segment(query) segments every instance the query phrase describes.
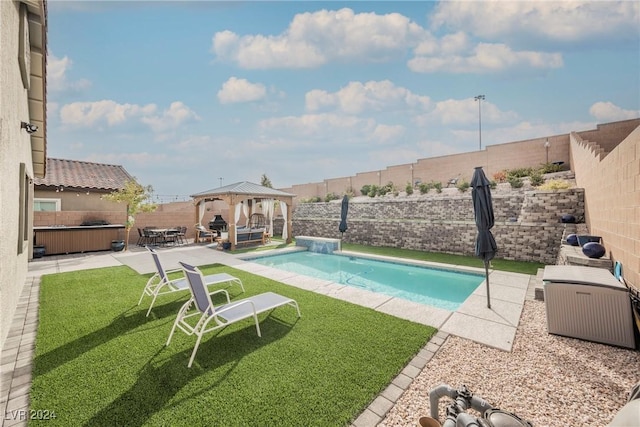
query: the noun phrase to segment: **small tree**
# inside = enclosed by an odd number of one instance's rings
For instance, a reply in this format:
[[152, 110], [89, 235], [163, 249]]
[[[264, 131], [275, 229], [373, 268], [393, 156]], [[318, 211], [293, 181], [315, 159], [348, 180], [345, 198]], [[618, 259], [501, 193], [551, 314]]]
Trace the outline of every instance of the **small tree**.
[[104, 199], [121, 203], [123, 202], [127, 204], [127, 219], [125, 225], [126, 238], [125, 241], [125, 252], [128, 248], [128, 243], [130, 231], [134, 224], [136, 215], [141, 212], [151, 212], [156, 210], [157, 206], [150, 202], [153, 189], [151, 186], [144, 187], [133, 179], [126, 182], [124, 188], [112, 192], [104, 197]]
[[272, 188], [273, 188], [272, 184], [270, 180], [265, 173], [261, 177], [261, 185], [265, 187]]

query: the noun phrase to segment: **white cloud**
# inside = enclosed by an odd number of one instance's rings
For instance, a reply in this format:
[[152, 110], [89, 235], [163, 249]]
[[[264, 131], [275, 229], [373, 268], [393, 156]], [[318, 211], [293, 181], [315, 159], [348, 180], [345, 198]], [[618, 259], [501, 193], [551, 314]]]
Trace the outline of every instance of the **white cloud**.
[[149, 126], [153, 131], [157, 133], [175, 129], [188, 122], [200, 119], [195, 112], [181, 102], [178, 101], [171, 103], [169, 109], [165, 110], [160, 114], [149, 115], [141, 118], [141, 121]]
[[474, 35], [493, 40], [513, 37], [516, 35], [530, 42], [532, 38], [570, 42], [607, 38], [620, 39], [628, 38], [637, 33], [637, 26], [640, 19], [640, 3], [631, 1], [522, 1], [485, 0], [481, 1], [451, 2], [447, 1], [438, 3], [431, 19], [432, 28], [463, 29]]
[[626, 110], [610, 102], [597, 102], [592, 105], [589, 110], [590, 115], [600, 122], [609, 122], [618, 121], [637, 118], [640, 117], [640, 110]]
[[404, 135], [405, 131], [404, 126], [396, 125], [390, 125], [378, 124], [375, 128], [372, 134], [373, 139], [374, 138], [381, 143], [385, 143], [397, 141]]
[[110, 127], [124, 124], [133, 120], [138, 120], [147, 125], [155, 132], [160, 132], [176, 128], [188, 121], [200, 119], [197, 115], [181, 102], [173, 102], [167, 110], [157, 114], [157, 106], [153, 104], [142, 105], [130, 104], [120, 104], [112, 100], [104, 100], [93, 102], [77, 102], [65, 105], [60, 110], [60, 117], [63, 125], [79, 127], [100, 127], [106, 125]]
[[370, 135], [376, 128], [375, 120], [335, 114], [306, 114], [308, 115], [279, 117], [262, 120], [258, 123], [260, 129], [267, 132], [275, 131], [278, 135], [289, 134], [291, 138], [300, 137], [326, 141], [328, 136], [333, 136], [335, 144], [339, 145], [344, 139], [365, 134]]
[[221, 104], [237, 103], [257, 101], [263, 99], [266, 95], [267, 91], [264, 85], [257, 83], [252, 83], [245, 79], [241, 79], [234, 77], [230, 77], [227, 81], [223, 83], [222, 88], [218, 91], [217, 96]]
[[47, 89], [51, 91], [59, 91], [72, 90], [76, 91], [85, 89], [91, 86], [91, 81], [84, 79], [72, 82], [68, 82], [67, 75], [68, 71], [72, 68], [73, 61], [66, 56], [62, 58], [56, 57], [53, 53], [49, 53], [47, 59]]
[[297, 14], [284, 32], [278, 35], [252, 35], [240, 36], [228, 30], [216, 33], [212, 42], [212, 51], [220, 60], [235, 62], [242, 68], [302, 68], [317, 67], [333, 60], [383, 61], [404, 54], [408, 46], [414, 46], [424, 34], [423, 28], [399, 13], [380, 15], [373, 13], [354, 13], [352, 9], [344, 8], [336, 11], [326, 10]]
[[518, 119], [518, 115], [514, 112], [508, 111], [501, 111], [497, 106], [486, 100], [482, 101], [482, 105], [478, 107], [478, 102], [472, 97], [467, 99], [451, 99], [438, 102], [431, 111], [418, 117], [415, 122], [421, 126], [425, 126], [431, 123], [435, 123], [439, 125], [467, 125], [471, 123], [477, 124], [479, 119], [479, 115], [481, 115], [482, 121], [495, 124], [500, 123], [510, 123]]
[[383, 81], [370, 81], [365, 83], [357, 82], [351, 82], [337, 92], [331, 93], [320, 90], [312, 90], [305, 95], [306, 110], [311, 111], [317, 111], [328, 107], [332, 107], [349, 114], [357, 114], [367, 111], [379, 111], [402, 110], [409, 108], [415, 108], [421, 110], [428, 108], [431, 100], [426, 96], [417, 95], [405, 88], [397, 86], [387, 79]]
[[[408, 66], [412, 71], [425, 73], [440, 72], [465, 73], [478, 73], [499, 72], [515, 68], [531, 68], [538, 69], [559, 68], [563, 66], [562, 56], [558, 53], [549, 53], [530, 51], [514, 51], [508, 46], [504, 44], [494, 44], [480, 43], [469, 52], [462, 55], [418, 56], [408, 61]], [[463, 47], [462, 43], [455, 47]]]

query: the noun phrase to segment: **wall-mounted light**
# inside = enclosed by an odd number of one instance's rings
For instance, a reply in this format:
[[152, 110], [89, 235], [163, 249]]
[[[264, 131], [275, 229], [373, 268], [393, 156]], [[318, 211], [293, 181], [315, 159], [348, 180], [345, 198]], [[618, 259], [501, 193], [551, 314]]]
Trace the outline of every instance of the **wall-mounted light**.
[[547, 138], [544, 144], [545, 149], [546, 153], [546, 164], [550, 163], [549, 162], [549, 148], [551, 144], [550, 143], [549, 139]]
[[21, 122], [21, 129], [25, 129], [28, 134], [32, 134], [36, 132], [37, 132], [38, 128], [37, 126], [26, 122]]

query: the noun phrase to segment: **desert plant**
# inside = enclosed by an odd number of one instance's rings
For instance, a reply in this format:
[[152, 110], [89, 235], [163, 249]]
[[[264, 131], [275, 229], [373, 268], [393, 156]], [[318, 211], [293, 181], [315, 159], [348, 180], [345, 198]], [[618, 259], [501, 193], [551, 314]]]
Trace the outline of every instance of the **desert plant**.
[[369, 195], [372, 186], [368, 184], [362, 187], [360, 191], [363, 196]]
[[563, 169], [562, 165], [560, 165], [556, 163], [545, 163], [541, 165], [539, 169], [542, 174], [558, 172], [562, 171]]
[[493, 179], [499, 183], [503, 183], [506, 182], [507, 178], [507, 174], [506, 171], [500, 171], [493, 174]]
[[336, 194], [332, 192], [331, 193], [327, 193], [324, 200], [326, 202], [330, 202], [330, 201], [339, 199], [340, 197]]
[[460, 192], [465, 192], [469, 189], [470, 185], [466, 180], [462, 180], [456, 184], [456, 189], [457, 187]]
[[523, 187], [524, 183], [524, 182], [521, 177], [513, 176], [509, 176], [508, 179], [508, 181], [512, 188], [519, 188]]
[[407, 195], [412, 195], [414, 190], [413, 191], [413, 187], [411, 183], [407, 183], [405, 187], [405, 191]]
[[440, 182], [433, 182], [432, 180], [431, 186], [435, 189], [437, 193], [441, 193], [442, 191], [442, 183]]
[[529, 176], [532, 173], [533, 169], [529, 167], [524, 167], [526, 168], [520, 168], [509, 170], [507, 172], [507, 179], [508, 181], [510, 177], [517, 178], [521, 178]]
[[497, 186], [497, 182], [495, 180], [491, 180], [489, 185], [491, 189], [495, 189]]
[[371, 185], [369, 186], [369, 190], [367, 193], [368, 196], [372, 198], [376, 196], [378, 193], [379, 189], [377, 185]]
[[568, 182], [564, 180], [560, 179], [553, 179], [547, 181], [543, 184], [538, 187], [538, 189], [546, 190], [550, 190], [565, 189], [571, 188], [571, 184]]
[[536, 171], [534, 171], [529, 175], [531, 185], [535, 187], [539, 187], [541, 185], [546, 181], [539, 170]]
[[430, 183], [420, 183], [419, 186], [419, 190], [421, 194], [427, 194], [432, 187]]

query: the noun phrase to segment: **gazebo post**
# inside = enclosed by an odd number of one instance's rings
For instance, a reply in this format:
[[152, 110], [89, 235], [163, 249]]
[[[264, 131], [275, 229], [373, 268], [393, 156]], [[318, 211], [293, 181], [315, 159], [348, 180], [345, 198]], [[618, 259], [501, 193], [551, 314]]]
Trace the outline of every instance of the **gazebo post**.
[[286, 242], [288, 244], [292, 243], [292, 199], [288, 201], [287, 206], [287, 224], [288, 234]]

